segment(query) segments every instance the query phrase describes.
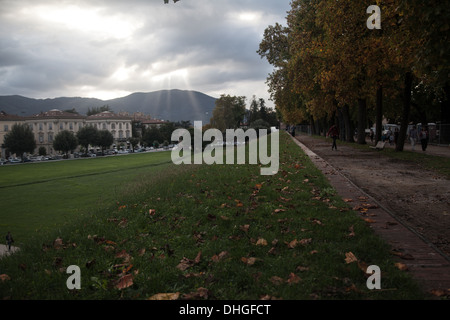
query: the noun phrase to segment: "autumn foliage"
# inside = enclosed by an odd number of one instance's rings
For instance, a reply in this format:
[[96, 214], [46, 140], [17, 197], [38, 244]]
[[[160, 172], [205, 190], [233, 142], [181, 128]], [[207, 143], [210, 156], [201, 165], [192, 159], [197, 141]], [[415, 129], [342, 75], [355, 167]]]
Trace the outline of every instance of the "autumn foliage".
[[[277, 24], [267, 27], [258, 53], [275, 67], [267, 79], [271, 96], [287, 124], [322, 124], [321, 132], [327, 130], [323, 125], [338, 122], [343, 127], [341, 139], [353, 141], [352, 123], [356, 122], [359, 143], [365, 143], [364, 132], [375, 120], [375, 108], [382, 115], [393, 121], [402, 122], [404, 131], [410, 119], [412, 86], [419, 84], [426, 85], [429, 92], [440, 92], [442, 99], [443, 119], [448, 115], [449, 87], [448, 34], [450, 13], [448, 6], [437, 1], [433, 3], [401, 0], [376, 1], [381, 11], [381, 29], [369, 29], [366, 24], [370, 16], [365, 10], [375, 1], [316, 1], [295, 0], [291, 2], [291, 9], [286, 17], [287, 27]], [[431, 100], [427, 105], [413, 105], [425, 120], [430, 108]]]

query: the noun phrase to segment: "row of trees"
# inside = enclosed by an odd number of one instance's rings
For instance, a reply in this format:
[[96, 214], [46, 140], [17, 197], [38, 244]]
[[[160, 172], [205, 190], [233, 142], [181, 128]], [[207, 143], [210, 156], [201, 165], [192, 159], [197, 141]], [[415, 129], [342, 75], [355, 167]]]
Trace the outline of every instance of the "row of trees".
[[424, 123], [432, 116], [448, 117], [450, 96], [449, 75], [449, 31], [450, 10], [447, 4], [434, 0], [425, 2], [404, 0], [376, 1], [381, 9], [381, 29], [369, 29], [366, 24], [369, 17], [366, 11], [373, 1], [323, 1], [293, 0], [287, 18], [287, 27], [277, 24], [266, 29], [258, 51], [260, 56], [267, 59], [274, 69], [267, 79], [270, 93], [284, 122], [295, 124], [307, 121], [312, 124], [321, 121], [327, 124], [339, 121], [343, 124], [346, 140], [353, 141], [354, 126], [352, 120], [356, 119], [358, 132], [357, 143], [365, 143], [365, 130], [368, 125], [368, 116], [376, 120], [377, 142], [381, 139], [381, 124], [383, 115], [402, 123], [397, 151], [403, 150], [407, 127], [412, 114]]
[[[89, 146], [101, 147], [102, 152], [113, 144], [114, 140], [113, 136], [108, 130], [98, 130], [96, 127], [88, 126], [82, 128], [75, 134], [67, 130], [62, 131], [55, 136], [53, 142], [53, 147], [56, 151], [60, 151], [67, 155], [69, 152], [73, 152], [81, 144], [87, 154]], [[36, 142], [31, 128], [26, 124], [15, 124], [9, 133], [5, 135], [3, 147], [7, 149], [11, 153], [22, 157], [23, 153], [33, 153], [36, 148]]]
[[261, 98], [259, 99], [253, 96], [249, 109], [246, 109], [246, 97], [242, 96], [232, 96], [223, 94], [220, 98], [216, 100], [215, 106], [212, 117], [209, 125], [205, 126], [208, 127], [216, 128], [223, 132], [227, 129], [235, 129], [244, 126], [255, 128], [267, 128], [278, 125], [277, 115], [275, 111], [265, 106], [265, 100]]

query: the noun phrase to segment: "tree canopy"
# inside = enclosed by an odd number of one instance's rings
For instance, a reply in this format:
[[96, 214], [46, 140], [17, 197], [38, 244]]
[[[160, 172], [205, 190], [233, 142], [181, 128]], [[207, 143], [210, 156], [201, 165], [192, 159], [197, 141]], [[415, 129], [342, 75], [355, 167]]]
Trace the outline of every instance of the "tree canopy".
[[78, 146], [78, 140], [75, 135], [75, 134], [67, 130], [64, 130], [57, 134], [54, 139], [53, 144], [53, 148], [58, 151], [60, 151], [67, 155], [69, 152], [73, 152]]
[[[353, 140], [353, 122], [358, 126], [358, 143], [365, 143], [364, 131], [375, 121], [380, 125], [382, 116], [393, 122], [402, 122], [402, 130], [397, 150], [401, 151], [409, 121], [419, 122], [429, 114], [439, 120], [448, 121], [449, 82], [448, 35], [450, 12], [448, 5], [438, 1], [426, 2], [400, 0], [376, 1], [381, 13], [380, 28], [372, 28], [372, 1], [325, 1], [293, 0], [286, 19], [287, 27], [277, 24], [267, 27], [257, 53], [274, 67], [273, 71], [267, 78], [270, 94], [284, 122], [294, 124], [305, 122], [315, 125], [319, 123], [322, 127], [321, 131], [326, 132], [325, 124], [337, 123], [345, 127], [344, 131], [349, 141]], [[412, 114], [411, 105], [415, 106]]]
[[11, 129], [11, 131], [6, 134], [4, 138], [4, 147], [12, 153], [18, 155], [16, 156], [22, 157], [24, 153], [33, 153], [36, 146], [36, 142], [32, 131], [28, 124], [15, 124]]
[[233, 96], [222, 94], [220, 98], [216, 100], [215, 105], [213, 112], [213, 116], [210, 121], [211, 122], [211, 126], [220, 130], [223, 132], [227, 129], [235, 129], [239, 127], [244, 118], [245, 114], [245, 96]]

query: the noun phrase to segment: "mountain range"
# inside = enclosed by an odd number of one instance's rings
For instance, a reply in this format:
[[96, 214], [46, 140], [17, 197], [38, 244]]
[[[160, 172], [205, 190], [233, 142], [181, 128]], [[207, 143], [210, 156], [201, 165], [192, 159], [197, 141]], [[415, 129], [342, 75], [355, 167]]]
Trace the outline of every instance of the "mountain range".
[[113, 112], [127, 112], [131, 114], [137, 112], [141, 112], [154, 118], [169, 121], [189, 121], [193, 124], [194, 121], [201, 121], [205, 124], [209, 123], [215, 104], [216, 99], [201, 92], [175, 89], [173, 90], [164, 90], [144, 93], [140, 92], [133, 93], [127, 96], [108, 100], [104, 100], [93, 98], [71, 97], [64, 97], [48, 99], [39, 99], [29, 98], [18, 95], [0, 96], [0, 110], [10, 114], [22, 116], [28, 116], [53, 109], [66, 110], [70, 110], [74, 109], [81, 114], [86, 114], [89, 109], [100, 107], [108, 105]]

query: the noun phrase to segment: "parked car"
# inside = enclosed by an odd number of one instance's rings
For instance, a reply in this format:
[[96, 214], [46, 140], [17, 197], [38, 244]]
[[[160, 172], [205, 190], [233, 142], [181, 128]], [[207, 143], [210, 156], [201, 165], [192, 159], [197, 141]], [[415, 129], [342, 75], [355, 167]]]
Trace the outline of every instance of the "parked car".
[[11, 163], [21, 163], [21, 160], [16, 158], [10, 158], [9, 161]]

